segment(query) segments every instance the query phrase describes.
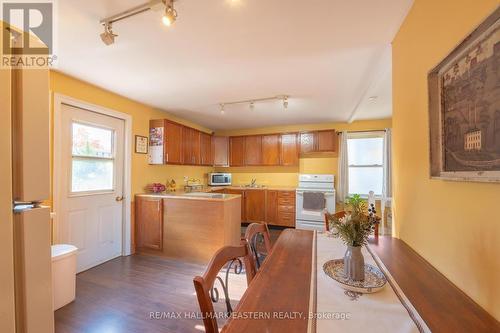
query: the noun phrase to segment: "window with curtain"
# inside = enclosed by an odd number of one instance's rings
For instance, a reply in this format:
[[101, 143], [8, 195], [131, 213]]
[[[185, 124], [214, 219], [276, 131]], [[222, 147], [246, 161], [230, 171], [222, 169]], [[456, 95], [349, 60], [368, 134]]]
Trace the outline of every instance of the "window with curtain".
[[370, 191], [374, 191], [375, 195], [380, 197], [383, 193], [384, 173], [384, 132], [352, 132], [348, 134], [347, 142], [348, 160], [348, 195], [359, 194], [366, 197]]

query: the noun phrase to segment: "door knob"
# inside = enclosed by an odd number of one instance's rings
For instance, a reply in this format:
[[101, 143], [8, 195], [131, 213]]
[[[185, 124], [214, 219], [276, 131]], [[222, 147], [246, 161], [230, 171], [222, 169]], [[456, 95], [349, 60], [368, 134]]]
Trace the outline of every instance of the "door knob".
[[122, 196], [118, 196], [114, 199], [118, 202], [123, 201], [124, 197]]

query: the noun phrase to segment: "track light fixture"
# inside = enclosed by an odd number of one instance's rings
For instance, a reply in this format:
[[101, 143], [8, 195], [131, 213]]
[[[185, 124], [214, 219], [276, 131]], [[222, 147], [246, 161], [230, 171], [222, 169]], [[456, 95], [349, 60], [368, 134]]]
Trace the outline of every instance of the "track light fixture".
[[114, 43], [115, 39], [118, 35], [114, 34], [112, 30], [112, 24], [108, 22], [106, 23], [104, 23], [104, 32], [100, 35], [101, 39], [106, 45], [110, 45]]
[[173, 0], [166, 0], [166, 5], [165, 14], [163, 15], [162, 20], [163, 24], [167, 26], [171, 26], [176, 20], [177, 16], [177, 12], [174, 8]]
[[110, 45], [114, 43], [114, 38], [118, 36], [112, 32], [111, 27], [113, 23], [123, 20], [128, 18], [151, 10], [157, 12], [163, 11], [162, 21], [166, 26], [170, 26], [177, 20], [177, 13], [174, 7], [174, 2], [179, 0], [151, 0], [143, 4], [129, 9], [112, 16], [103, 19], [99, 22], [104, 25], [105, 31], [100, 35], [102, 40], [106, 45]]
[[248, 100], [244, 100], [229, 102], [219, 103], [221, 115], [225, 113], [225, 106], [229, 105], [248, 104], [251, 111], [255, 110], [255, 104], [258, 102], [263, 102], [268, 101], [277, 100], [282, 102], [283, 108], [286, 111], [288, 108], [289, 103], [288, 98], [289, 100], [289, 95], [279, 95], [277, 96], [260, 98]]

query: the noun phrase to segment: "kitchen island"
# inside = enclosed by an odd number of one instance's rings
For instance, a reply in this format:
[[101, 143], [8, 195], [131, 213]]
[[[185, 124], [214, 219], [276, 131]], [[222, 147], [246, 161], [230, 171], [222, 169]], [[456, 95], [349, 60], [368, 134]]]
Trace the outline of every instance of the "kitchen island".
[[234, 194], [206, 193], [194, 193], [175, 192], [162, 194], [138, 194], [135, 198], [135, 231], [136, 249], [138, 253], [150, 254], [182, 259], [188, 261], [206, 264], [217, 250], [226, 245], [239, 245], [241, 236], [241, 196]]

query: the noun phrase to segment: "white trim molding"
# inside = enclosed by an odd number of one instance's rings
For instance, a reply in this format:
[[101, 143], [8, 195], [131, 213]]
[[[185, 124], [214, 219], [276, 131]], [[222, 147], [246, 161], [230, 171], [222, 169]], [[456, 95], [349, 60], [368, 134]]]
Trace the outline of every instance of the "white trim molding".
[[131, 243], [131, 175], [132, 151], [132, 116], [128, 114], [83, 101], [57, 93], [53, 93], [54, 103], [54, 114], [53, 121], [54, 125], [53, 164], [53, 213], [53, 222], [56, 227], [54, 231], [55, 239], [56, 243], [61, 240], [58, 217], [57, 213], [60, 207], [61, 161], [61, 135], [62, 131], [61, 118], [62, 106], [63, 104], [75, 107], [124, 120], [125, 124], [124, 151], [124, 166], [123, 193], [124, 199], [123, 212], [122, 245], [122, 255], [126, 256], [132, 254]]

